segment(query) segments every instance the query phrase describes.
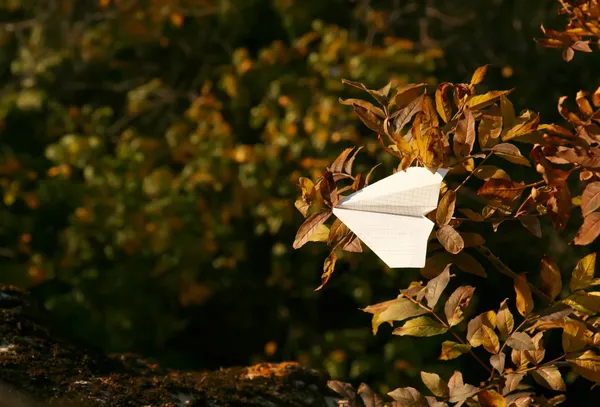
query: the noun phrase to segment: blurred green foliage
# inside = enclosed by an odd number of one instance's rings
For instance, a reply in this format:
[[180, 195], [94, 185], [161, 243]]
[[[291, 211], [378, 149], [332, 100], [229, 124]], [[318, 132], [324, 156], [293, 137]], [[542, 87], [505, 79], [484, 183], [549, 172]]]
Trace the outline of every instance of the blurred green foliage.
[[[338, 97], [358, 95], [341, 84], [341, 77], [383, 87], [388, 81], [437, 83], [436, 76], [447, 80], [464, 79], [476, 66], [491, 62], [504, 69], [489, 86], [501, 88], [517, 86], [532, 106], [552, 99], [531, 81], [520, 87], [532, 68], [529, 42], [539, 16], [553, 15], [555, 10], [543, 1], [519, 2], [518, 10], [508, 1], [481, 2], [456, 0], [434, 2], [322, 0], [0, 0], [0, 195], [0, 280], [30, 287], [67, 331], [109, 351], [137, 351], [174, 366], [198, 369], [270, 359], [295, 359], [318, 368], [325, 367], [334, 377], [397, 386], [420, 372], [425, 352], [437, 352], [436, 342], [373, 338], [368, 327], [370, 317], [356, 310], [390, 295], [416, 274], [384, 269], [372, 254], [357, 256], [338, 266], [336, 277], [321, 294], [313, 291], [319, 285], [323, 248], [319, 246], [294, 254], [290, 246], [302, 216], [293, 207], [298, 176], [317, 173], [346, 146], [365, 145], [356, 163], [360, 171], [379, 161], [389, 164], [374, 139], [359, 139], [363, 130], [351, 109], [338, 103]], [[487, 41], [495, 59], [464, 49]], [[535, 72], [542, 77], [562, 62], [552, 56], [553, 65]], [[488, 31], [491, 19], [500, 27]], [[500, 46], [490, 38], [506, 38]], [[430, 15], [433, 7], [443, 16]]]

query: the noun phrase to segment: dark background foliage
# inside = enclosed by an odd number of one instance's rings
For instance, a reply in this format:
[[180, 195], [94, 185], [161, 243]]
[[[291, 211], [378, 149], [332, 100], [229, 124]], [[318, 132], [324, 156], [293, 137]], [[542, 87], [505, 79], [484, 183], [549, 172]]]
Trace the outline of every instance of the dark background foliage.
[[[344, 148], [357, 143], [366, 147], [356, 162], [362, 170], [383, 159], [380, 178], [392, 165], [347, 106], [339, 105], [338, 98], [357, 94], [341, 85], [341, 78], [359, 80], [376, 89], [392, 79], [408, 82], [466, 81], [478, 65], [493, 64], [485, 84], [491, 89], [517, 88], [511, 98], [518, 110], [527, 107], [541, 113], [546, 122], [557, 120], [557, 97], [596, 88], [598, 54], [578, 56], [567, 65], [556, 50], [541, 49], [533, 39], [541, 36], [540, 25], [561, 25], [555, 2], [544, 0], [323, 1], [319, 0], [105, 0], [80, 2], [74, 0], [0, 1], [0, 188], [3, 198], [0, 214], [0, 281], [28, 287], [52, 313], [66, 332], [111, 352], [135, 351], [177, 368], [203, 369], [268, 360], [294, 359], [329, 372], [334, 377], [377, 384], [382, 392], [408, 383], [422, 370], [438, 368], [427, 365], [439, 348], [439, 340], [391, 339], [388, 327], [372, 337], [369, 316], [358, 309], [392, 296], [419, 272], [387, 269], [370, 253], [345, 257], [325, 290], [316, 293], [325, 248], [308, 245], [296, 253], [290, 247], [301, 217], [293, 207], [298, 176], [315, 176]], [[579, 254], [547, 227], [542, 241], [525, 233], [519, 225], [505, 224], [488, 239], [496, 254], [518, 270], [536, 269], [547, 246], [562, 267], [571, 270]], [[491, 273], [489, 293], [503, 283], [508, 293], [512, 285]], [[496, 304], [504, 298], [478, 296], [479, 300]]]

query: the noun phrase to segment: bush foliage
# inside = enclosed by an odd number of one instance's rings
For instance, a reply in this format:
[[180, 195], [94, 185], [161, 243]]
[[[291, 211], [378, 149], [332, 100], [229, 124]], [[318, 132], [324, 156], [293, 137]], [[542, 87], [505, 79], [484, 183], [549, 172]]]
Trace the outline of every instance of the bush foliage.
[[[600, 280], [595, 277], [596, 253], [592, 252], [579, 260], [564, 287], [562, 272], [550, 253], [543, 255], [538, 273], [510, 269], [487, 247], [484, 235], [472, 230], [480, 223], [488, 234], [495, 232], [506, 222], [517, 221], [533, 235], [542, 238], [541, 220], [549, 219], [555, 230], [565, 233], [573, 211], [582, 213], [575, 234], [568, 237], [573, 245], [588, 246], [600, 235], [599, 163], [600, 121], [600, 87], [592, 94], [580, 90], [572, 107], [565, 96], [558, 100], [558, 110], [564, 121], [560, 124], [542, 122], [539, 115], [528, 109], [517, 114], [509, 98], [510, 91], [477, 91], [489, 68], [485, 66], [476, 69], [469, 83], [440, 83], [430, 95], [425, 84], [397, 84], [392, 82], [377, 91], [353, 80], [344, 83], [367, 92], [372, 100], [355, 99], [346, 101], [369, 130], [375, 132], [383, 150], [398, 160], [394, 172], [416, 166], [451, 169], [441, 186], [438, 208], [427, 216], [437, 224], [429, 239], [427, 264], [419, 273], [428, 281], [414, 280], [394, 299], [368, 306], [363, 311], [371, 314], [374, 335], [382, 323], [401, 323], [391, 334], [424, 338], [444, 335], [437, 358], [444, 362], [469, 355], [481, 366], [476, 385], [467, 383], [459, 369], [446, 377], [422, 370], [420, 376], [430, 395], [424, 395], [414, 387], [401, 387], [387, 393], [395, 406], [443, 407], [464, 405], [488, 407], [559, 405], [567, 399], [566, 372], [600, 384], [600, 357], [597, 352], [600, 337], [600, 293], [596, 288]], [[321, 289], [330, 280], [338, 258], [348, 256], [343, 252], [362, 252], [359, 238], [338, 219], [333, 220], [332, 210], [344, 196], [370, 185], [372, 171], [354, 173], [352, 168], [360, 148], [347, 148], [332, 162], [314, 182], [300, 177], [302, 196], [295, 205], [306, 218], [296, 235], [294, 247], [299, 248], [309, 241], [325, 241], [332, 249], [323, 266]], [[571, 61], [575, 51], [591, 52], [589, 37], [599, 37], [600, 2], [592, 1], [560, 1], [570, 20], [564, 32], [543, 29], [548, 38], [538, 41], [548, 47], [564, 48], [563, 59]], [[490, 311], [470, 306], [473, 297], [487, 292], [459, 282], [466, 273], [485, 279], [490, 268], [512, 280], [512, 290], [500, 294], [506, 298]], [[358, 405], [357, 392], [348, 384], [334, 380], [329, 385], [346, 399], [340, 405]], [[363, 383], [358, 391], [363, 404], [374, 407], [385, 403]], [[548, 340], [556, 329], [560, 334], [560, 341]]]

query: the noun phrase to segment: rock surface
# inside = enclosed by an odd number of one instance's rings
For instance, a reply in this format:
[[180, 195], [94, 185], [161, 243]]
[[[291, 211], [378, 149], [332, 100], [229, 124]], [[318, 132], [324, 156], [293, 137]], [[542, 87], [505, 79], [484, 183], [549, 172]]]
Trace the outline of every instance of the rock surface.
[[36, 308], [26, 293], [14, 287], [0, 285], [0, 401], [0, 405], [9, 407], [76, 406], [158, 406], [164, 407], [245, 406], [336, 406], [335, 395], [327, 386], [327, 377], [315, 371], [304, 368], [297, 363], [261, 364], [249, 367], [229, 368], [211, 372], [183, 372], [163, 368], [132, 355], [107, 356], [99, 352], [66, 341], [57, 336], [48, 325], [42, 311]]

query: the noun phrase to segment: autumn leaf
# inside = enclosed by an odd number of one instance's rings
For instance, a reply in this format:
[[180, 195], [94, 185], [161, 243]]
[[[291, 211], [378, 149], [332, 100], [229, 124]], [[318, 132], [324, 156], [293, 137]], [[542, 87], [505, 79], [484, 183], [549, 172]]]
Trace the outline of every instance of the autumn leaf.
[[539, 221], [538, 217], [534, 216], [518, 216], [517, 220], [518, 219], [524, 227], [532, 233], [535, 237], [541, 238], [542, 234], [540, 221]]
[[600, 292], [592, 292], [588, 293], [580, 291], [577, 291], [560, 302], [565, 304], [580, 312], [588, 315], [592, 315], [600, 312]]
[[477, 194], [486, 198], [495, 198], [507, 201], [513, 201], [521, 195], [524, 189], [524, 185], [508, 180], [491, 178], [485, 182], [483, 186], [477, 191]]
[[454, 214], [455, 207], [456, 201], [456, 195], [453, 189], [449, 189], [443, 196], [440, 200], [437, 210], [436, 215], [436, 221], [439, 226], [444, 226], [448, 224], [451, 220]]
[[430, 373], [421, 371], [421, 378], [424, 384], [435, 396], [442, 397], [448, 397], [449, 391], [448, 384], [438, 375], [434, 373]]
[[430, 317], [422, 316], [407, 321], [403, 326], [396, 329], [392, 332], [395, 335], [406, 336], [427, 337], [439, 335], [447, 332], [447, 328], [438, 322], [433, 320]]
[[460, 323], [464, 318], [463, 313], [463, 309], [467, 307], [470, 302], [474, 292], [475, 288], [470, 286], [460, 286], [450, 296], [445, 305], [444, 310], [447, 321], [449, 326], [454, 326]]
[[578, 356], [567, 360], [574, 370], [582, 376], [587, 379], [596, 383], [600, 383], [600, 356], [599, 356], [591, 350], [588, 350]]
[[478, 67], [472, 76], [470, 83], [473, 86], [478, 84], [481, 83], [484, 79], [488, 69], [489, 65], [483, 65], [485, 66]]
[[596, 253], [592, 253], [579, 260], [572, 274], [570, 285], [570, 290], [574, 291], [587, 288], [594, 277], [595, 272], [596, 258]]
[[469, 384], [463, 384], [462, 386], [456, 387], [450, 387], [450, 393], [449, 402], [454, 403], [459, 403], [465, 401], [469, 398], [474, 396], [480, 392], [479, 388]]
[[437, 303], [441, 295], [447, 286], [450, 279], [450, 275], [449, 270], [451, 265], [449, 263], [443, 272], [439, 275], [433, 279], [429, 281], [425, 288], [424, 292], [424, 296], [427, 302], [429, 308], [433, 309]]
[[600, 182], [592, 182], [586, 186], [582, 196], [581, 203], [581, 207], [583, 216], [585, 217], [589, 215], [593, 212], [600, 207]]
[[540, 121], [539, 115], [533, 115], [534, 117], [532, 119], [530, 114], [524, 114], [519, 117], [516, 121], [514, 125], [502, 136], [502, 140], [506, 141], [526, 135], [536, 131]]
[[504, 352], [500, 352], [500, 353], [490, 356], [490, 363], [494, 369], [495, 369], [500, 373], [502, 374], [504, 370], [506, 356]]
[[569, 319], [565, 319], [564, 326], [562, 336], [562, 347], [565, 353], [575, 352], [583, 349], [586, 345], [586, 337], [585, 339], [586, 325], [582, 322], [578, 321]]
[[497, 156], [515, 164], [527, 166], [531, 166], [530, 162], [527, 158], [523, 156], [518, 148], [512, 144], [508, 143], [501, 143], [494, 146], [490, 149]]
[[314, 291], [319, 291], [326, 285], [334, 271], [336, 262], [337, 261], [337, 257], [334, 250], [332, 250], [329, 255], [324, 262], [323, 271], [321, 278], [321, 285]]
[[510, 373], [505, 376], [505, 382], [504, 386], [502, 390], [502, 394], [506, 396], [508, 394], [517, 389], [517, 388], [525, 375], [526, 374], [520, 373]]
[[534, 370], [531, 374], [535, 381], [542, 386], [552, 390], [559, 391], [566, 391], [566, 386], [563, 380], [559, 371], [556, 367], [542, 367]]
[[354, 149], [353, 147], [349, 147], [351, 148], [346, 148], [334, 161], [329, 168], [330, 171], [334, 173], [338, 172], [342, 172], [345, 163], [347, 159], [350, 154]]
[[303, 199], [299, 199], [295, 201], [295, 206], [302, 215], [306, 218], [307, 215], [310, 208], [310, 204], [303, 200]]
[[327, 383], [328, 387], [334, 391], [343, 398], [347, 401], [353, 405], [354, 401], [356, 397], [356, 392], [351, 384], [335, 380], [329, 380]]
[[359, 146], [354, 152], [352, 156], [347, 160], [344, 166], [344, 170], [347, 174], [351, 175], [352, 174], [352, 170], [353, 164], [357, 155], [363, 147], [364, 146]]
[[514, 318], [508, 307], [508, 299], [505, 299], [501, 304], [499, 309], [497, 313], [497, 327], [500, 332], [506, 335], [510, 334], [514, 327]]
[[383, 133], [383, 120], [376, 115], [376, 114], [360, 105], [354, 104], [353, 106], [356, 114], [359, 118], [369, 129], [378, 133]]
[[402, 388], [399, 388], [387, 394], [396, 401], [402, 406], [426, 407], [427, 404], [425, 399], [419, 391], [414, 388], [410, 387], [406, 387]]
[[497, 101], [502, 97], [507, 95], [512, 91], [491, 91], [484, 94], [480, 95], [473, 96], [468, 99], [466, 103], [466, 107], [474, 111], [479, 110], [491, 105]]
[[582, 225], [578, 231], [573, 241], [574, 245], [587, 245], [593, 242], [597, 238], [600, 233], [600, 212], [592, 212], [589, 216], [585, 217]]
[[481, 407], [506, 407], [507, 405], [505, 398], [500, 394], [492, 390], [484, 390], [477, 394], [479, 403], [481, 404]]
[[464, 246], [464, 242], [462, 238], [458, 232], [450, 225], [447, 225], [440, 228], [436, 233], [437, 239], [444, 247], [449, 253], [456, 254], [463, 250]]
[[439, 85], [436, 90], [435, 96], [436, 104], [436, 108], [438, 113], [444, 122], [447, 123], [451, 121], [452, 115], [452, 107], [449, 98], [447, 94], [447, 89], [453, 86], [452, 84], [445, 82]]
[[367, 385], [365, 383], [361, 383], [357, 392], [360, 396], [363, 401], [364, 407], [383, 407], [384, 403], [382, 399]]
[[427, 313], [428, 311], [406, 298], [399, 298], [393, 300], [369, 306], [363, 309], [362, 311], [373, 314], [373, 318], [372, 322], [374, 335], [376, 334], [379, 326], [386, 321], [403, 321], [407, 319]]
[[425, 95], [422, 95], [417, 98], [411, 101], [407, 106], [396, 112], [391, 116], [394, 120], [395, 133], [400, 133], [401, 130], [409, 123], [413, 116], [422, 110], [422, 101]]
[[468, 342], [474, 347], [483, 346], [488, 352], [493, 353], [498, 353], [499, 349], [499, 341], [498, 337], [494, 331], [489, 327], [485, 325], [481, 325], [474, 332]]
[[499, 141], [499, 138], [502, 132], [503, 121], [501, 115], [483, 114], [480, 119], [478, 130], [478, 138], [480, 146], [483, 149], [487, 148], [494, 145], [497, 145]]
[[297, 249], [303, 246], [307, 242], [309, 241], [310, 237], [314, 234], [319, 230], [319, 226], [328, 220], [332, 213], [330, 212], [320, 212], [310, 216], [305, 221], [300, 227], [297, 233], [293, 244], [293, 248]]
[[488, 165], [478, 166], [473, 172], [473, 175], [480, 179], [486, 181], [491, 178], [500, 179], [510, 180], [510, 176], [502, 169], [494, 166]]
[[352, 106], [357, 105], [374, 114], [382, 119], [385, 118], [385, 114], [381, 108], [377, 107], [371, 103], [367, 101], [359, 99], [355, 99], [353, 98], [344, 100], [340, 98], [337, 100], [342, 104]]
[[541, 278], [542, 284], [542, 288], [552, 301], [555, 299], [561, 291], [562, 287], [562, 279], [560, 271], [556, 263], [549, 254], [544, 256], [541, 262], [540, 271]]
[[312, 234], [310, 238], [309, 237], [309, 241], [314, 242], [324, 242], [328, 240], [330, 232], [329, 228], [326, 225], [322, 224], [320, 225], [319, 225], [316, 232]]
[[527, 334], [523, 332], [514, 332], [506, 341], [506, 345], [518, 351], [528, 351], [535, 350], [535, 346], [531, 337]]
[[467, 344], [461, 344], [456, 342], [450, 341], [443, 341], [442, 346], [441, 355], [437, 358], [440, 360], [451, 360], [456, 358], [465, 353], [469, 352], [471, 346]]
[[464, 109], [464, 118], [458, 121], [453, 140], [453, 147], [455, 155], [460, 158], [468, 156], [471, 152], [473, 148], [476, 136], [475, 131], [475, 120], [473, 115], [469, 109]]
[[516, 293], [516, 303], [517, 309], [522, 316], [526, 316], [534, 309], [534, 304], [530, 288], [524, 273], [520, 273], [514, 277], [514, 286]]

